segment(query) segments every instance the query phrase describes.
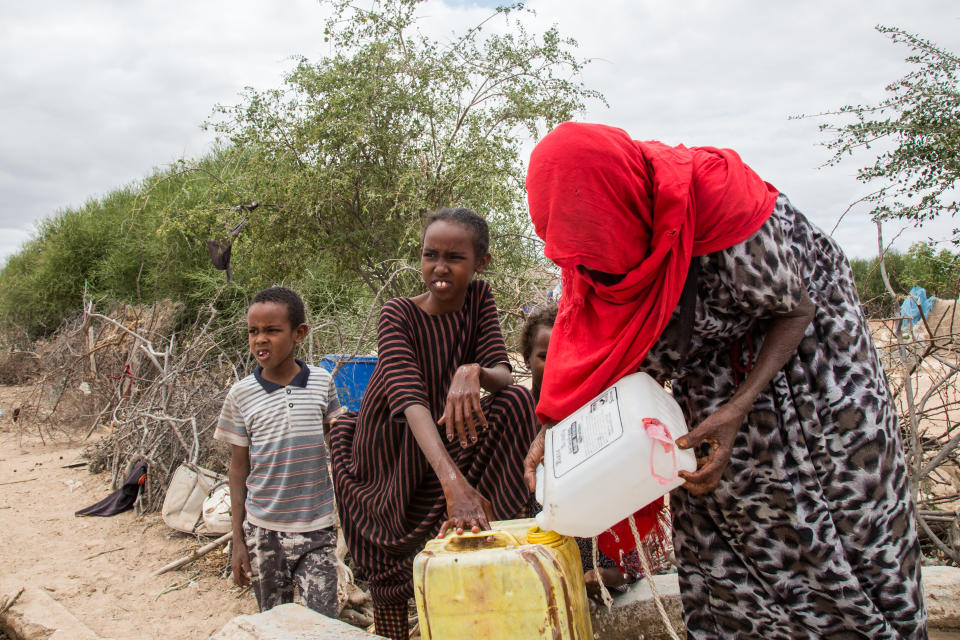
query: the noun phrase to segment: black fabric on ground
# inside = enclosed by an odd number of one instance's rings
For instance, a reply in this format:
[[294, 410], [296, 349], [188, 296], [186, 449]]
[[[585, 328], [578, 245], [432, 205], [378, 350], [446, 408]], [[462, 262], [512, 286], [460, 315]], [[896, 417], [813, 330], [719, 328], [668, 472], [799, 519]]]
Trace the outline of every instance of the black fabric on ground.
[[86, 508], [76, 512], [75, 516], [112, 516], [130, 509], [133, 505], [146, 478], [147, 464], [142, 461], [137, 463], [120, 488], [102, 500]]

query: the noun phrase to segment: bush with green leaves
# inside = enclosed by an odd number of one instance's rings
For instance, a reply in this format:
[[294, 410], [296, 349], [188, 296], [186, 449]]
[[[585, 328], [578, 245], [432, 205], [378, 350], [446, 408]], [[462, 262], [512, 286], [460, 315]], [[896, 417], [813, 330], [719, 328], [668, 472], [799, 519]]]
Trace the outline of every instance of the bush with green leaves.
[[[504, 309], [518, 308], [550, 277], [526, 215], [522, 143], [579, 112], [585, 100], [601, 98], [576, 80], [584, 62], [573, 56], [574, 41], [561, 38], [554, 28], [540, 35], [528, 33], [520, 20], [524, 12], [517, 7], [497, 9], [489, 21], [442, 41], [421, 34], [417, 25], [418, 0], [385, 0], [364, 5], [347, 0], [336, 0], [325, 32], [334, 54], [315, 63], [302, 58], [278, 90], [250, 91], [239, 105], [218, 108], [213, 126], [238, 152], [243, 169], [210, 190], [210, 201], [171, 222], [188, 234], [230, 229], [240, 217], [222, 206], [223, 201], [258, 201], [233, 255], [239, 270], [245, 261], [272, 269], [272, 278], [293, 277], [315, 267], [342, 283], [362, 283], [369, 296], [417, 293], [419, 284], [408, 267], [416, 265], [424, 215], [442, 206], [466, 206], [485, 216], [491, 224], [494, 265], [489, 275]], [[517, 287], [519, 275], [531, 286]]]
[[178, 297], [188, 285], [190, 271], [200, 268], [205, 258], [186, 239], [159, 235], [161, 208], [143, 196], [141, 186], [137, 185], [117, 190], [100, 199], [89, 201], [81, 207], [62, 211], [40, 224], [34, 237], [9, 259], [0, 274], [0, 315], [5, 325], [20, 327], [30, 337], [50, 332], [60, 325], [65, 317], [80, 310], [84, 293], [91, 297], [134, 302], [148, 302], [165, 297]]
[[[84, 289], [91, 297], [146, 302], [166, 297], [186, 302], [189, 317], [215, 297], [235, 314], [238, 303], [266, 285], [285, 284], [301, 290], [315, 317], [324, 319], [315, 336], [336, 349], [355, 344], [369, 350], [370, 310], [386, 297], [419, 293], [418, 252], [424, 215], [442, 206], [465, 206], [485, 216], [491, 225], [493, 263], [485, 276], [494, 286], [508, 331], [522, 320], [521, 306], [537, 299], [552, 277], [526, 215], [522, 153], [524, 143], [579, 112], [587, 100], [603, 98], [578, 80], [584, 62], [574, 55], [575, 42], [561, 37], [555, 29], [531, 34], [524, 26], [522, 5], [500, 8], [479, 25], [441, 41], [423, 34], [416, 23], [420, 0], [376, 0], [371, 3], [331, 0], [333, 11], [324, 34], [334, 53], [315, 62], [300, 58], [280, 89], [247, 92], [240, 105], [218, 107], [209, 125], [221, 135], [221, 146], [199, 160], [181, 161], [137, 184], [51, 218], [0, 273], [0, 315], [6, 324], [25, 327], [32, 336], [51, 330], [70, 312], [79, 309]], [[210, 265], [205, 242], [231, 239], [230, 231], [243, 224], [232, 245], [233, 284], [223, 289], [223, 275]]]
[[[896, 218], [919, 223], [945, 215], [954, 216], [960, 208], [955, 187], [960, 179], [960, 56], [916, 35], [895, 27], [878, 26], [877, 30], [897, 44], [905, 45], [911, 52], [906, 61], [914, 65], [906, 75], [886, 86], [886, 96], [876, 104], [845, 105], [834, 111], [817, 114], [830, 120], [819, 127], [832, 137], [823, 144], [834, 153], [828, 164], [833, 165], [863, 150], [877, 150], [873, 163], [858, 170], [857, 179], [878, 188], [861, 199], [872, 207], [871, 215], [880, 219]], [[954, 243], [960, 242], [960, 231], [955, 230]]]

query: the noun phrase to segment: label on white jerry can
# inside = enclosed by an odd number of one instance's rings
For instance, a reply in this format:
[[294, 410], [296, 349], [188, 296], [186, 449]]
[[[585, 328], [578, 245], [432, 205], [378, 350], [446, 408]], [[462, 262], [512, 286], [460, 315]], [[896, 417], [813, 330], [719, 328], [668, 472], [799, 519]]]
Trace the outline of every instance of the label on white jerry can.
[[554, 477], [559, 478], [606, 447], [618, 440], [624, 434], [616, 387], [611, 387], [575, 414], [569, 423], [555, 426], [552, 431]]

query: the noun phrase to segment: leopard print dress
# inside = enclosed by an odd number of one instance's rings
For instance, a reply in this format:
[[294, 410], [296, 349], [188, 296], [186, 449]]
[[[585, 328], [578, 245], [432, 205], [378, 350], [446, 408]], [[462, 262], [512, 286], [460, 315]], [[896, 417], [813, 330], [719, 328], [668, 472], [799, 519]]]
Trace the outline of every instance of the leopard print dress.
[[[717, 490], [705, 496], [694, 496], [681, 488], [670, 494], [684, 615], [689, 639], [754, 638], [774, 639], [859, 638], [874, 640], [927, 638], [926, 617], [919, 581], [921, 559], [903, 451], [886, 379], [861, 310], [850, 267], [833, 240], [809, 222], [781, 194], [769, 221], [744, 243], [700, 258], [695, 309], [682, 329], [679, 309], [640, 369], [671, 386], [692, 427], [729, 400], [760, 347], [772, 317], [796, 308], [805, 287], [817, 310], [796, 353], [760, 395], [735, 441], [732, 457]], [[686, 349], [680, 349], [681, 335], [691, 335]]]

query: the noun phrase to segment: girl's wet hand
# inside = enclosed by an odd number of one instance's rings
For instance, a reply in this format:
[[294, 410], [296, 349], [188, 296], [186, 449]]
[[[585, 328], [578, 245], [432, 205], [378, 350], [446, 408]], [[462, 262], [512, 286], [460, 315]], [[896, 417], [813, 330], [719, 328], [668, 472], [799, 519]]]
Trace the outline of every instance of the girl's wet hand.
[[524, 461], [524, 480], [527, 487], [533, 493], [536, 489], [536, 467], [543, 462], [545, 449], [545, 435], [548, 425], [544, 425], [540, 430], [530, 446]]
[[478, 428], [486, 429], [487, 423], [481, 405], [480, 364], [461, 365], [455, 372], [448, 392], [444, 414], [438, 421], [438, 425], [445, 427], [447, 440], [452, 441], [456, 437], [464, 448], [476, 443]]
[[678, 475], [686, 481], [683, 487], [697, 496], [711, 492], [717, 488], [732, 454], [732, 448], [738, 432], [746, 416], [746, 411], [731, 403], [726, 403], [694, 429], [677, 440], [677, 446], [682, 449], [698, 448], [703, 442], [710, 445], [710, 452], [704, 457], [697, 457], [698, 470], [694, 472], [680, 471]]
[[456, 487], [446, 496], [447, 502], [447, 518], [442, 524], [438, 536], [442, 538], [451, 527], [458, 535], [468, 530], [474, 533], [490, 529], [490, 521], [492, 517], [492, 507], [489, 501], [478, 491], [464, 481], [461, 486]]

